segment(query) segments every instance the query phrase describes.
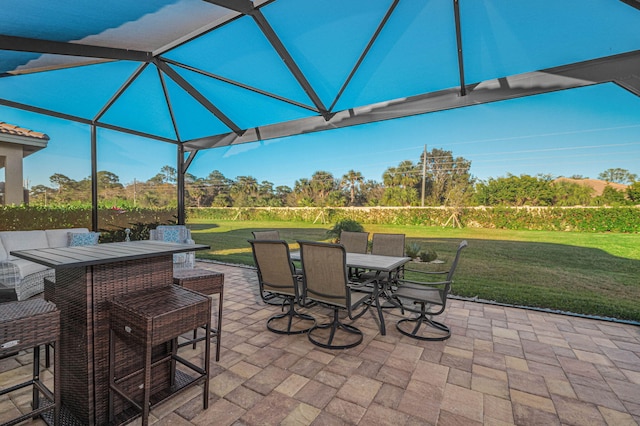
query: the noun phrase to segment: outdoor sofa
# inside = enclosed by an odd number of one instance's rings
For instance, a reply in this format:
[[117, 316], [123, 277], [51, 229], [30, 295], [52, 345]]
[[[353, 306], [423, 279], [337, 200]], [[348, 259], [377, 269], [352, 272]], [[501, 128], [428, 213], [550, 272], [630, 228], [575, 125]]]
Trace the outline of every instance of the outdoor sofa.
[[35, 230], [27, 231], [6, 231], [0, 232], [0, 300], [24, 300], [44, 291], [44, 278], [54, 279], [55, 275], [54, 269], [23, 259], [10, 255], [10, 251], [43, 248], [63, 247], [73, 245], [97, 244], [99, 234], [91, 232], [86, 228], [71, 228], [69, 229]]

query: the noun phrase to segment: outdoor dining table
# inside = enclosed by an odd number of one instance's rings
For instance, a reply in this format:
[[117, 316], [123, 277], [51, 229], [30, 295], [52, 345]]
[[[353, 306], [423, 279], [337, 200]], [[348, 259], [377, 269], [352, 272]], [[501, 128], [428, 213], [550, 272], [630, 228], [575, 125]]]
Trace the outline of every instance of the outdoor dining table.
[[[208, 245], [194, 244], [180, 244], [149, 240], [109, 243], [87, 246], [33, 249], [12, 251], [11, 255], [44, 265], [55, 269], [55, 302], [61, 314], [61, 338], [56, 344], [56, 357], [60, 357], [60, 385], [55, 391], [61, 393], [63, 416], [72, 415], [65, 419], [64, 424], [101, 425], [108, 423], [109, 379], [108, 375], [109, 355], [109, 300], [114, 297], [134, 291], [172, 285], [173, 279], [173, 253], [209, 249]], [[174, 389], [169, 386], [174, 378], [170, 376], [169, 369], [161, 366], [158, 371], [154, 370], [154, 392], [165, 397]], [[117, 368], [127, 371], [140, 361], [138, 354], [132, 353]], [[121, 413], [126, 408], [120, 404]]]
[[[356, 253], [352, 253], [346, 252], [346, 263], [347, 267], [352, 268], [376, 271], [375, 280], [376, 284], [373, 289], [373, 303], [375, 304], [378, 315], [381, 335], [386, 335], [386, 328], [383, 316], [382, 309], [378, 295], [386, 295], [387, 291], [385, 287], [388, 280], [382, 279], [382, 275], [391, 273], [409, 262], [412, 258]], [[292, 251], [290, 254], [291, 259], [295, 261], [301, 260], [300, 251]]]

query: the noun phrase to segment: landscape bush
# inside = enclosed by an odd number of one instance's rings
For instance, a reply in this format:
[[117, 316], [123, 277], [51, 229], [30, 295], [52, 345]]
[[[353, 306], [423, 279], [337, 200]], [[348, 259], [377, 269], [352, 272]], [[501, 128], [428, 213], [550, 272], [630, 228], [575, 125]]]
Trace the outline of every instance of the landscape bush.
[[[81, 227], [92, 228], [92, 213], [91, 206], [85, 205], [80, 206], [74, 205], [49, 207], [41, 206], [0, 206], [0, 231], [51, 229]], [[123, 234], [125, 228], [134, 229], [139, 224], [175, 223], [175, 209], [168, 208], [162, 209], [137, 208], [127, 209], [100, 208], [98, 214], [100, 231], [104, 232], [122, 230]]]
[[623, 206], [619, 207], [469, 207], [456, 209], [441, 207], [399, 207], [295, 208], [188, 208], [187, 213], [188, 218], [212, 220], [265, 220], [334, 223], [349, 219], [364, 224], [380, 224], [438, 226], [452, 226], [458, 223], [464, 227], [496, 229], [590, 232], [604, 232], [635, 233], [640, 232], [640, 208], [636, 206]]
[[437, 259], [438, 256], [435, 250], [431, 249], [427, 249], [429, 250], [422, 251], [418, 254], [422, 262], [431, 262]]
[[[365, 224], [384, 224], [430, 226], [453, 226], [459, 223], [462, 227], [495, 229], [593, 232], [640, 233], [640, 208], [636, 206], [612, 207], [469, 207], [456, 209], [441, 207], [410, 207], [284, 208], [267, 207], [259, 208], [188, 208], [186, 212], [188, 218], [210, 220], [255, 220], [325, 223], [336, 223], [347, 220]], [[71, 227], [91, 227], [91, 206], [68, 205], [52, 207], [36, 206], [0, 206], [0, 230], [16, 230], [47, 229]], [[176, 223], [176, 211], [172, 208], [135, 208], [127, 209], [99, 208], [99, 228], [106, 230], [124, 229], [133, 224]]]
[[407, 257], [411, 257], [412, 259], [418, 257], [418, 256], [422, 249], [421, 245], [415, 242], [410, 242], [412, 243], [407, 244], [405, 248], [405, 253]]
[[332, 239], [337, 242], [340, 238], [342, 231], [359, 232], [364, 232], [364, 228], [361, 224], [354, 220], [348, 219], [337, 221], [331, 229], [327, 231], [326, 237]]

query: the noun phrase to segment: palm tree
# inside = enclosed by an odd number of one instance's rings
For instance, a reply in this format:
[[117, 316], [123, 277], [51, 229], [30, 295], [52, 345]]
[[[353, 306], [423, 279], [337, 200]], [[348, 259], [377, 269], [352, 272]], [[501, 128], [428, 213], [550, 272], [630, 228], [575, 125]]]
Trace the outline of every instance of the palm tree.
[[330, 172], [322, 171], [316, 171], [309, 182], [310, 187], [313, 192], [313, 198], [317, 206], [321, 206], [326, 205], [326, 199], [329, 193], [334, 189], [335, 185], [335, 181], [333, 176]]
[[357, 172], [352, 169], [347, 172], [342, 178], [341, 186], [347, 189], [350, 193], [350, 205], [355, 205], [355, 199], [356, 189], [363, 183], [364, 179], [361, 173]]

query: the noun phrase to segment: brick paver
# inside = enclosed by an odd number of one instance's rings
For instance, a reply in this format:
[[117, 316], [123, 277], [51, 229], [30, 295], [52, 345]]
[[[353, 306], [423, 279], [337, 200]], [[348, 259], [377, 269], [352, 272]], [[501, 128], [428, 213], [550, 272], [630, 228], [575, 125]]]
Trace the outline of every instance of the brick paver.
[[[209, 410], [202, 411], [201, 396], [196, 388], [152, 410], [151, 421], [160, 424], [209, 425], [328, 425], [335, 424], [388, 425], [509, 424], [640, 425], [640, 330], [638, 326], [456, 300], [452, 300], [441, 320], [452, 327], [452, 337], [444, 342], [422, 342], [400, 335], [394, 324], [400, 317], [399, 310], [384, 309], [388, 335], [381, 337], [373, 313], [367, 313], [352, 324], [364, 332], [364, 342], [356, 348], [334, 351], [316, 347], [303, 335], [279, 335], [266, 330], [266, 318], [281, 311], [278, 306], [265, 305], [259, 298], [256, 271], [251, 268], [200, 262], [197, 266], [225, 273], [221, 362], [212, 361], [212, 371]], [[16, 382], [31, 373], [29, 353], [22, 353], [18, 357], [0, 360], [0, 387]], [[9, 415], [27, 408], [29, 389], [0, 399], [0, 422]], [[304, 310], [324, 322], [329, 310], [320, 307]], [[199, 345], [195, 353], [184, 355], [191, 359], [204, 345]], [[44, 424], [39, 420], [27, 424]], [[193, 351], [189, 346], [180, 351]]]

